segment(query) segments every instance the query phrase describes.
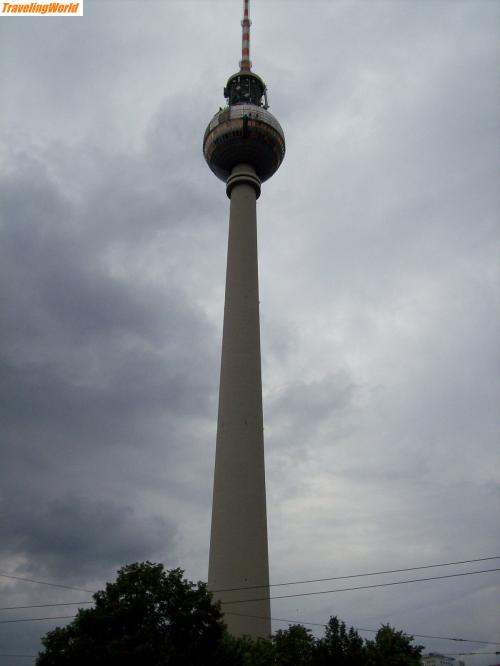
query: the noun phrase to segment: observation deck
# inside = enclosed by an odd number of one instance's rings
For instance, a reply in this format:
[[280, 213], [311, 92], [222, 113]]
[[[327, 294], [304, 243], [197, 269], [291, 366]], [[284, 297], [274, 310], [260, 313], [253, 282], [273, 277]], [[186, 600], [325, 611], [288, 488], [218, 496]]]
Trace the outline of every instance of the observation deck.
[[203, 141], [203, 153], [210, 168], [217, 177], [226, 182], [233, 168], [239, 164], [248, 164], [252, 166], [261, 182], [270, 178], [280, 166], [285, 154], [285, 140], [283, 131], [278, 121], [268, 110], [267, 91], [264, 81], [257, 75], [248, 69], [242, 70], [230, 76], [224, 89], [224, 95], [229, 105], [216, 113], [206, 129]]
[[280, 166], [285, 154], [285, 140], [283, 131], [279, 123], [271, 113], [261, 106], [242, 103], [228, 106], [216, 113], [206, 129], [203, 141], [203, 150], [205, 158], [210, 168], [217, 177], [226, 182], [234, 167], [242, 163], [251, 164], [262, 182], [270, 178]]

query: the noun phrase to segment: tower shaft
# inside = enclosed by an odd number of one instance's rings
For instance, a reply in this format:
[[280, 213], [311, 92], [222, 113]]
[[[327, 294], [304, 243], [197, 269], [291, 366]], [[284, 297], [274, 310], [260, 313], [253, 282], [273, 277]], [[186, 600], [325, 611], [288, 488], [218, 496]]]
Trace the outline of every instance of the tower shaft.
[[[233, 169], [227, 183], [227, 191], [230, 198], [230, 215], [218, 418], [208, 584], [215, 597], [222, 601], [229, 632], [235, 635], [269, 636], [271, 632], [269, 600], [229, 604], [224, 602], [269, 597], [269, 580], [261, 376], [256, 209], [256, 199], [260, 191], [260, 182], [252, 166], [241, 164]], [[242, 588], [260, 585], [257, 589], [218, 592], [230, 588]]]

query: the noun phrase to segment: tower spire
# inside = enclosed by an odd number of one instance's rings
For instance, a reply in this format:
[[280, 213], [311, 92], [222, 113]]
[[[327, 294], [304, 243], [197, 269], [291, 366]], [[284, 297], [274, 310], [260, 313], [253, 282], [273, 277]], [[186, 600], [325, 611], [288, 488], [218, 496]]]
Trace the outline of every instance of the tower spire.
[[242, 28], [242, 58], [239, 64], [241, 71], [250, 71], [252, 64], [250, 58], [250, 31], [251, 21], [249, 15], [249, 0], [244, 0], [244, 7], [243, 18], [241, 22]]

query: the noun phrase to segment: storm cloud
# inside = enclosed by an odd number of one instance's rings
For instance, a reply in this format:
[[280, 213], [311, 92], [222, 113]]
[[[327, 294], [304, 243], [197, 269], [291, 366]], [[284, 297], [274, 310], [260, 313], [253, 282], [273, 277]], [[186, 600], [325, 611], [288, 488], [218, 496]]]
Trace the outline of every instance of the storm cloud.
[[[271, 109], [284, 128], [288, 155], [258, 201], [262, 353], [271, 575], [273, 582], [327, 577], [498, 555], [499, 327], [498, 295], [499, 197], [498, 189], [499, 89], [494, 84], [499, 52], [497, 33], [500, 5], [493, 2], [256, 2], [252, 2], [253, 69], [269, 83]], [[1, 425], [0, 546], [2, 573], [97, 589], [124, 563], [147, 559], [185, 568], [191, 580], [206, 578], [229, 203], [223, 188], [203, 162], [200, 145], [207, 122], [223, 103], [222, 86], [238, 64], [240, 2], [86, 2], [82, 19], [0, 19], [2, 114], [0, 122], [0, 421]], [[273, 617], [323, 623], [334, 613], [355, 626], [375, 629], [387, 621], [408, 632], [498, 641], [498, 573], [432, 582], [273, 601]], [[87, 600], [90, 595], [0, 578], [4, 606]], [[2, 652], [36, 654], [41, 636], [57, 622], [1, 625]], [[333, 582], [286, 588], [290, 593], [350, 586]], [[428, 639], [426, 649], [458, 653], [457, 643]], [[471, 655], [467, 665], [486, 666], [492, 658]], [[34, 611], [18, 610], [4, 618], [36, 617]], [[472, 565], [437, 570], [442, 573], [472, 571]], [[56, 607], [43, 611], [45, 616], [71, 614]], [[395, 579], [379, 576], [368, 583]]]

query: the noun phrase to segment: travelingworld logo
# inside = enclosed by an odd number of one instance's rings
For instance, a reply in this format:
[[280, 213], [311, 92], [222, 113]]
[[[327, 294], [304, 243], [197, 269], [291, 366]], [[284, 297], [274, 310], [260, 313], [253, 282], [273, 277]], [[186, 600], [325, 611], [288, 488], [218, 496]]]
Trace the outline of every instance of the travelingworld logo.
[[0, 17], [55, 16], [83, 16], [83, 0], [77, 2], [73, 2], [66, 0], [60, 2], [38, 2], [22, 3], [0, 2], [1, 8]]

